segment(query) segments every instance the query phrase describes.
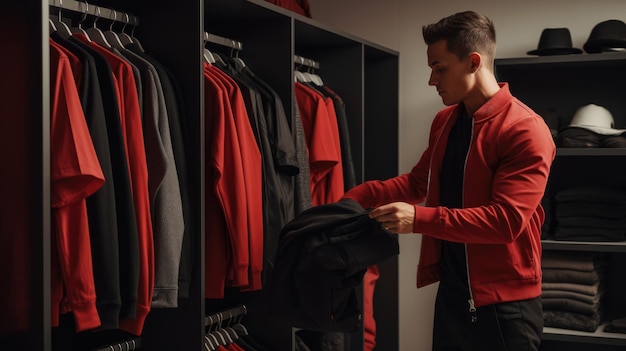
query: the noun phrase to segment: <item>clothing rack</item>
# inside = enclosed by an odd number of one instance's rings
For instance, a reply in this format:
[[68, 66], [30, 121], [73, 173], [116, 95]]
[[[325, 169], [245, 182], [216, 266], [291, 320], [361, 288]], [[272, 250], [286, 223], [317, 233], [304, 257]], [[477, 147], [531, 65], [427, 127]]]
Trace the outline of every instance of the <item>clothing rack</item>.
[[49, 5], [56, 8], [73, 11], [87, 15], [91, 15], [95, 17], [104, 18], [109, 20], [127, 24], [135, 27], [139, 25], [139, 21], [137, 17], [129, 13], [116, 10], [95, 5], [90, 5], [87, 1], [65, 0], [49, 0]]
[[219, 36], [211, 33], [205, 32], [204, 33], [204, 38], [205, 42], [209, 42], [220, 45], [228, 47], [232, 49], [240, 51], [243, 50], [243, 45], [241, 42], [231, 39]]
[[303, 57], [298, 55], [294, 55], [294, 63], [316, 69], [319, 69], [320, 66], [318, 62], [308, 58]]
[[105, 346], [92, 351], [130, 351], [137, 350], [141, 348], [141, 338], [132, 339]]
[[205, 316], [205, 326], [210, 328], [214, 326], [220, 326], [224, 322], [229, 321], [235, 318], [240, 319], [247, 313], [247, 309], [245, 305], [239, 305], [239, 306], [220, 312]]

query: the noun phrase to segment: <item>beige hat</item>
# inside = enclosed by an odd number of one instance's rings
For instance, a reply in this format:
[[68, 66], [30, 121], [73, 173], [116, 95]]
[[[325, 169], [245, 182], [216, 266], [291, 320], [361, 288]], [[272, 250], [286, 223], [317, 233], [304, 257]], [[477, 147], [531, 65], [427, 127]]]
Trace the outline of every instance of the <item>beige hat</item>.
[[587, 129], [599, 134], [608, 135], [617, 135], [626, 132], [626, 129], [614, 129], [614, 120], [612, 115], [609, 110], [601, 106], [593, 104], [589, 104], [579, 108], [574, 115], [568, 127], [578, 127]]

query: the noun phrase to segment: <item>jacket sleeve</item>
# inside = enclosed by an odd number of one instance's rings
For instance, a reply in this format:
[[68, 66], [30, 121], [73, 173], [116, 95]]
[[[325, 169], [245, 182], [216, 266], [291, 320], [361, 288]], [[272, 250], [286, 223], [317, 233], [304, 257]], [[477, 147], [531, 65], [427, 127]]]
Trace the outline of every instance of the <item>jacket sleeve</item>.
[[344, 194], [343, 198], [350, 198], [356, 201], [364, 208], [373, 208], [393, 202], [405, 202], [417, 205], [424, 201], [428, 182], [430, 157], [430, 146], [422, 155], [421, 159], [413, 168], [410, 172], [385, 180], [374, 180], [368, 181], [354, 187]]

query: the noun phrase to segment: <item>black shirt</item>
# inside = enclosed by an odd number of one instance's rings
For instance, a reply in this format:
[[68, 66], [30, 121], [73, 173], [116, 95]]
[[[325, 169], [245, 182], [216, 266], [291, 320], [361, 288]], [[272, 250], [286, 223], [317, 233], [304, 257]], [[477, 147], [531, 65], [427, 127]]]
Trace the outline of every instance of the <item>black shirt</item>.
[[[460, 114], [453, 127], [450, 133], [440, 175], [440, 205], [450, 208], [463, 208], [463, 186], [465, 163], [471, 139], [473, 119], [467, 114], [463, 105], [459, 105]], [[463, 243], [450, 242], [443, 240], [442, 245], [441, 273], [441, 284], [454, 290], [461, 289], [468, 289], [467, 269], [465, 256], [465, 248]]]

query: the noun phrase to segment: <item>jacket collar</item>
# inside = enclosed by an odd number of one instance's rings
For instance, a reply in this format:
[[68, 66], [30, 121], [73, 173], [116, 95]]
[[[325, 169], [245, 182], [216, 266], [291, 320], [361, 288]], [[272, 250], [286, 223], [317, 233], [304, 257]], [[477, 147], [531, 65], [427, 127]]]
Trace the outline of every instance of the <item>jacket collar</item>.
[[501, 110], [504, 106], [510, 102], [513, 97], [510, 92], [508, 83], [499, 83], [500, 88], [497, 93], [487, 101], [474, 113], [473, 117], [476, 122], [485, 120], [493, 116], [497, 112]]

